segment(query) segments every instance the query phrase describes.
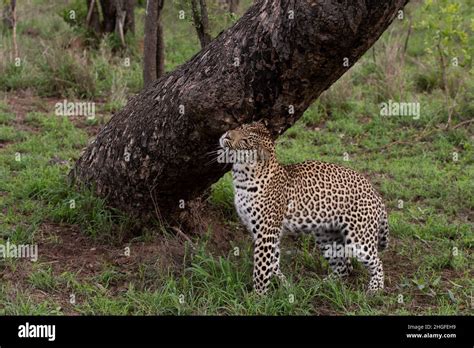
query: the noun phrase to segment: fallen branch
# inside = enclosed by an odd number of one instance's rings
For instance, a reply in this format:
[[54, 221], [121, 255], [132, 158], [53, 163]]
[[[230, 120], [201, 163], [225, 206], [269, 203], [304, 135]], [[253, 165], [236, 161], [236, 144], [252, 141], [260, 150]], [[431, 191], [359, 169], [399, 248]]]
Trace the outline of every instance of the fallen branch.
[[189, 242], [190, 245], [193, 250], [194, 251], [198, 250], [190, 238], [183, 232], [178, 228], [176, 227], [171, 226], [171, 229], [176, 232], [176, 234], [184, 239], [185, 239], [185, 241]]
[[460, 123], [453, 127], [452, 128], [452, 129], [456, 129], [467, 124], [474, 122], [474, 119], [469, 119], [471, 120], [467, 120]]

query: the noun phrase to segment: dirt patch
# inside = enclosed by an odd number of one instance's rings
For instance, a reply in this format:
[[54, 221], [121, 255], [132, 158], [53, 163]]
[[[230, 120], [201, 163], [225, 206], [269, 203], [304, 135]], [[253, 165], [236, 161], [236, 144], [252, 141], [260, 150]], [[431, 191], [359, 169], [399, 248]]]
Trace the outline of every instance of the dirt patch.
[[[93, 137], [97, 135], [97, 134], [107, 121], [109, 120], [110, 116], [108, 113], [101, 112], [105, 103], [105, 101], [101, 99], [96, 99], [98, 100], [89, 101], [94, 103], [95, 115], [96, 123], [90, 123], [87, 117], [82, 115], [66, 116], [76, 127], [82, 129], [87, 132], [89, 137]], [[56, 108], [56, 103], [63, 103], [65, 99], [49, 98], [45, 100], [50, 112], [54, 112]], [[83, 100], [68, 100], [68, 102], [90, 102]]]
[[129, 241], [120, 245], [106, 244], [95, 240], [85, 235], [75, 226], [50, 223], [44, 223], [40, 228], [35, 237], [35, 242], [38, 246], [38, 260], [35, 264], [29, 260], [19, 260], [15, 263], [14, 270], [6, 267], [0, 274], [4, 281], [14, 283], [17, 289], [27, 290], [33, 297], [35, 301], [52, 300], [56, 303], [60, 303], [64, 312], [70, 314], [75, 313], [69, 302], [71, 290], [66, 286], [47, 293], [32, 286], [28, 279], [40, 264], [42, 269], [50, 266], [54, 276], [59, 277], [66, 272], [71, 273], [78, 282], [92, 282], [97, 285], [101, 285], [99, 280], [102, 273], [109, 269], [115, 270], [123, 280], [112, 284], [106, 289], [112, 294], [125, 289], [127, 284], [136, 278], [140, 267], [146, 265], [155, 269], [157, 273], [170, 271], [177, 272], [182, 268], [186, 249], [185, 244], [179, 237], [159, 236], [148, 242], [137, 242]]
[[[36, 288], [28, 281], [39, 265], [43, 269], [50, 266], [54, 276], [59, 277], [66, 272], [73, 274], [76, 281], [95, 285], [102, 289], [104, 271], [112, 270], [117, 277], [105, 285], [108, 296], [114, 296], [127, 291], [128, 284], [132, 282], [137, 289], [152, 291], [161, 284], [157, 279], [170, 273], [179, 274], [188, 266], [193, 250], [187, 243], [200, 242], [207, 238], [207, 246], [214, 255], [227, 255], [234, 244], [250, 238], [243, 229], [227, 226], [222, 221], [222, 216], [209, 210], [208, 217], [202, 218], [212, 232], [205, 235], [186, 230], [181, 234], [171, 235], [158, 233], [148, 241], [139, 241], [131, 239], [120, 244], [99, 242], [81, 232], [77, 226], [52, 223], [44, 223], [34, 237], [38, 245], [39, 259], [37, 264], [24, 260], [19, 260], [12, 268], [6, 267], [0, 272], [0, 276], [4, 281], [16, 285], [16, 291], [24, 291], [36, 304], [46, 300], [57, 304], [65, 314], [78, 314], [69, 302], [71, 290], [66, 284], [53, 290], [44, 291]], [[405, 310], [414, 311], [437, 307], [435, 298], [411, 285], [407, 288], [402, 287], [403, 279], [412, 279], [418, 269], [413, 255], [402, 255], [399, 251], [404, 241], [392, 238], [390, 248], [381, 254], [385, 270], [386, 280], [384, 294], [394, 299], [390, 304], [381, 304], [386, 309], [395, 311], [397, 307], [396, 297], [401, 294], [410, 296], [410, 302], [402, 305]], [[368, 278], [362, 267], [356, 267], [354, 273], [345, 281], [351, 289], [364, 289]], [[314, 302], [318, 315], [340, 315], [341, 313], [325, 300], [317, 297]], [[461, 275], [452, 269], [439, 271], [444, 288], [448, 287], [449, 280], [455, 279]], [[314, 270], [302, 269], [297, 277], [308, 277], [317, 275], [323, 277], [327, 271], [319, 268]], [[299, 240], [286, 239], [281, 247], [283, 252], [290, 250], [297, 252]], [[147, 279], [141, 279], [139, 274], [145, 269], [148, 274]], [[357, 311], [359, 307], [355, 304], [347, 311]], [[285, 257], [283, 263], [293, 262]]]
[[188, 202], [188, 207], [177, 214], [177, 219], [180, 223], [179, 228], [201, 239], [207, 237], [207, 246], [210, 252], [219, 255], [226, 255], [235, 243], [239, 243], [250, 236], [242, 226], [235, 226], [235, 224], [231, 226], [232, 222], [227, 220], [223, 213], [219, 210], [209, 205], [203, 198]]
[[44, 102], [44, 100], [32, 94], [32, 92], [28, 90], [20, 91], [14, 94], [9, 94], [7, 104], [10, 112], [16, 115], [14, 122], [15, 129], [34, 133], [40, 130], [36, 127], [27, 123], [25, 120], [26, 115], [30, 112], [49, 112], [47, 103]]
[[[413, 280], [421, 262], [418, 258], [419, 256], [414, 251], [403, 255], [399, 252], [407, 242], [398, 239], [392, 238], [388, 249], [382, 253], [382, 259], [384, 267], [385, 279], [385, 293], [395, 296], [402, 295], [406, 298], [406, 294], [412, 297], [410, 303], [404, 303], [403, 308], [415, 313], [419, 310], [425, 311], [429, 308], [435, 309], [437, 305], [435, 296], [430, 295], [428, 288], [420, 289], [414, 284], [403, 284], [403, 279]], [[463, 272], [448, 268], [444, 268], [437, 271], [438, 275], [441, 279], [440, 287], [446, 292], [452, 287], [449, 283], [450, 280], [464, 277]], [[424, 250], [430, 250], [431, 246], [428, 242], [424, 242]], [[416, 241], [417, 244], [421, 242]]]
[[9, 145], [14, 143], [14, 141], [4, 140], [0, 140], [0, 150], [8, 146]]
[[125, 272], [134, 272], [140, 263], [156, 263], [158, 259], [160, 264], [171, 266], [181, 265], [184, 255], [185, 245], [179, 238], [165, 237], [157, 235], [150, 242], [142, 242], [126, 241], [119, 245], [100, 242], [86, 236], [75, 226], [52, 224], [50, 223], [41, 225], [41, 236], [38, 242], [38, 247], [40, 251], [40, 263], [50, 262], [58, 272], [68, 271], [77, 274], [79, 278], [87, 278], [98, 274], [104, 269], [104, 265], [110, 265], [119, 267]]
[[[30, 281], [31, 275], [39, 268], [43, 270], [50, 267], [54, 276], [59, 279], [66, 272], [73, 275], [75, 280], [80, 283], [96, 284], [99, 288], [105, 286], [103, 276], [110, 270], [115, 277], [106, 286], [107, 294], [113, 296], [126, 291], [129, 283], [133, 282], [136, 288], [151, 291], [160, 285], [160, 277], [165, 277], [170, 273], [178, 275], [187, 267], [199, 243], [205, 240], [207, 249], [212, 253], [218, 255], [227, 255], [235, 242], [249, 236], [242, 230], [235, 231], [222, 223], [220, 214], [208, 209], [200, 222], [206, 226], [205, 230], [191, 230], [185, 229], [173, 235], [173, 229], [167, 229], [171, 232], [164, 234], [158, 230], [155, 235], [147, 237], [145, 241], [131, 235], [121, 242], [114, 241], [108, 242], [100, 241], [86, 235], [76, 226], [67, 224], [43, 223], [35, 234], [34, 241], [38, 246], [38, 259], [37, 263], [24, 259], [17, 260], [12, 268], [8, 266], [0, 270], [0, 276], [4, 281], [15, 285], [16, 291], [26, 292], [36, 304], [47, 300], [60, 305], [62, 312], [69, 314], [78, 314], [69, 302], [72, 289], [65, 283], [57, 288], [46, 291], [36, 288]], [[140, 278], [144, 269], [147, 273], [146, 279]]]
[[[51, 114], [55, 114], [57, 103], [63, 103], [64, 99], [50, 97], [48, 98], [41, 98], [35, 95], [30, 90], [24, 90], [9, 94], [8, 97], [7, 104], [11, 113], [15, 114], [16, 118], [12, 121], [16, 129], [34, 133], [35, 133], [41, 130], [37, 127], [29, 123], [25, 120], [27, 114], [31, 112], [39, 112], [51, 115]], [[94, 100], [96, 113], [97, 123], [90, 123], [85, 116], [57, 116], [60, 117], [68, 117], [70, 120], [77, 128], [84, 129], [90, 137], [95, 136], [107, 121], [110, 117], [110, 115], [101, 111], [105, 102], [104, 100]], [[67, 100], [70, 102], [86, 102], [82, 100]]]

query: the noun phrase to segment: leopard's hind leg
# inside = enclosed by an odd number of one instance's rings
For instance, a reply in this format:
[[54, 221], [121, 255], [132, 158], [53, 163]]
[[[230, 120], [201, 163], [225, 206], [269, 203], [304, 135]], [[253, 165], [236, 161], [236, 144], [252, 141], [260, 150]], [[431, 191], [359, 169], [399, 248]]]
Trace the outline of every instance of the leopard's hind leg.
[[384, 275], [383, 266], [378, 254], [378, 234], [379, 230], [378, 223], [370, 223], [363, 227], [360, 225], [356, 225], [356, 229], [349, 231], [345, 240], [346, 249], [350, 251], [351, 255], [354, 257], [365, 266], [369, 273], [370, 279], [368, 286], [368, 292], [371, 293], [375, 292], [384, 288]]
[[324, 257], [328, 262], [331, 269], [331, 272], [326, 279], [347, 277], [352, 272], [353, 268], [350, 257], [347, 257], [344, 247], [344, 236], [340, 230], [328, 230], [330, 231], [323, 232], [319, 231], [315, 233], [316, 241]]

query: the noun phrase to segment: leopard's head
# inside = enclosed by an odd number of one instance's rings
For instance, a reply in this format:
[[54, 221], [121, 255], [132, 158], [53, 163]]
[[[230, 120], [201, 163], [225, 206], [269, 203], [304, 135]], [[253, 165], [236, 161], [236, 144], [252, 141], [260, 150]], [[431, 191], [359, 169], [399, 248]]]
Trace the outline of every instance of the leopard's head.
[[263, 121], [259, 121], [248, 124], [244, 124], [239, 127], [229, 131], [222, 135], [219, 141], [221, 148], [225, 150], [244, 151], [255, 151], [257, 155], [257, 159], [260, 161], [267, 161], [274, 156], [275, 148], [273, 139], [270, 132], [266, 127]]

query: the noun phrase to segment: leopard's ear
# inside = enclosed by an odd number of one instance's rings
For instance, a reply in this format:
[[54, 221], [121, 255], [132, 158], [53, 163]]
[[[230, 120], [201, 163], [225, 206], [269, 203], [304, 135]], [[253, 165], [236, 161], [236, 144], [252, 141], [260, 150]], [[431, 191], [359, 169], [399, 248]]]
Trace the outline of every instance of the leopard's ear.
[[258, 121], [254, 122], [254, 123], [260, 131], [264, 134], [268, 136], [271, 136], [271, 132], [269, 130], [268, 126], [270, 125], [270, 121], [267, 119], [261, 119]]
[[262, 126], [267, 127], [269, 123], [268, 119], [262, 119], [264, 118], [257, 120], [252, 122], [253, 125]]

